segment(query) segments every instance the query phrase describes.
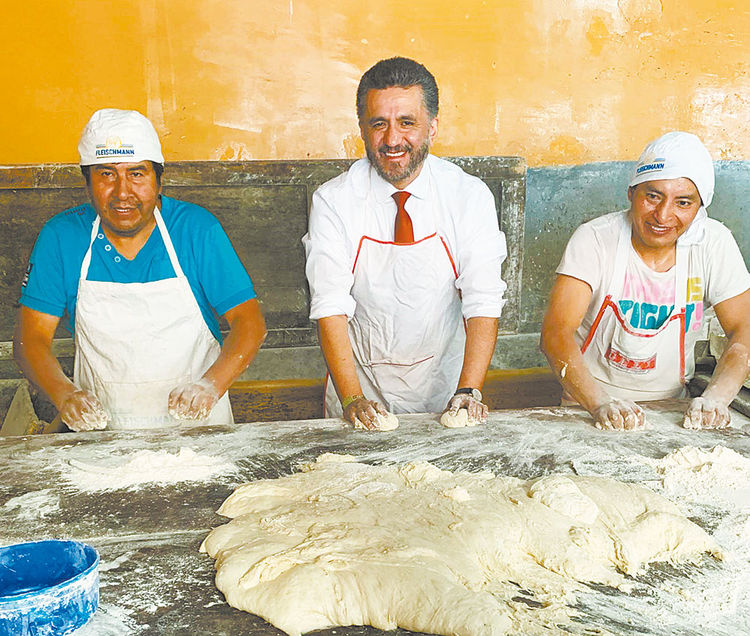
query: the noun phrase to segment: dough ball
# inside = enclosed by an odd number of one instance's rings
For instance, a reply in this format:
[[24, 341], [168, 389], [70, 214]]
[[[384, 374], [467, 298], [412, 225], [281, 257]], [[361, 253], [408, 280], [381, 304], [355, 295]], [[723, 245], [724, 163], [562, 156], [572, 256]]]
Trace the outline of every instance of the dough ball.
[[357, 429], [367, 430], [390, 431], [398, 428], [399, 424], [397, 416], [389, 412], [385, 415], [377, 413], [375, 417], [375, 429], [367, 429], [359, 419], [355, 419], [354, 427]]
[[479, 425], [479, 421], [473, 418], [469, 417], [467, 409], [462, 408], [458, 410], [457, 415], [451, 415], [449, 411], [443, 413], [440, 419], [440, 423], [445, 427], [449, 428], [472, 427]]

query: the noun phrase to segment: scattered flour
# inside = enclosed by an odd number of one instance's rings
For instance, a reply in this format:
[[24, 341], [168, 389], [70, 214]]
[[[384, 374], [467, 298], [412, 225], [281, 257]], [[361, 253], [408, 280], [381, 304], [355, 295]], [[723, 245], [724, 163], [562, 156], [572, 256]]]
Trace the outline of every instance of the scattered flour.
[[712, 538], [681, 514], [675, 505], [645, 487], [604, 478], [551, 475], [529, 481], [490, 473], [449, 472], [426, 462], [375, 466], [329, 455], [303, 467], [304, 472], [285, 477], [252, 482], [236, 489], [218, 511], [233, 520], [211, 531], [200, 548], [216, 559], [216, 584], [232, 606], [257, 614], [291, 635], [342, 625], [370, 625], [383, 630], [403, 629], [438, 634], [546, 634], [593, 633], [597, 626], [573, 622], [575, 599], [587, 592], [586, 581], [628, 591], [634, 582], [623, 575], [639, 576], [651, 562], [696, 563], [706, 551], [721, 559], [722, 553]]
[[699, 634], [735, 635], [741, 633], [750, 633], [750, 615], [744, 608], [750, 606], [750, 479], [750, 459], [724, 446], [716, 446], [710, 450], [686, 445], [657, 460], [640, 458], [655, 469], [660, 478], [655, 488], [676, 502], [690, 515], [701, 519], [712, 527], [712, 536], [728, 555], [721, 568], [709, 568], [676, 581], [664, 581], [657, 602], [644, 609], [669, 632], [669, 621], [678, 615]]
[[314, 462], [304, 463], [300, 465], [300, 469], [304, 472], [308, 472], [315, 469], [316, 465], [328, 463], [348, 463], [356, 461], [356, 456], [348, 454], [334, 453], [324, 453], [319, 455]]
[[129, 560], [133, 555], [135, 551], [132, 551], [124, 553], [115, 559], [110, 561], [100, 561], [99, 569], [100, 573], [118, 569], [121, 565]]
[[191, 448], [183, 447], [176, 454], [172, 454], [167, 451], [158, 451], [142, 450], [131, 455], [118, 457], [119, 462], [113, 465], [112, 462], [91, 464], [71, 459], [68, 463], [71, 469], [62, 475], [70, 484], [81, 491], [92, 492], [98, 491], [136, 488], [144, 484], [159, 483], [165, 484], [189, 481], [204, 481], [216, 475], [233, 473], [238, 469], [234, 464], [219, 457], [197, 454]]
[[[174, 554], [155, 554], [149, 550], [145, 554], [140, 548], [100, 562], [104, 566], [100, 580], [100, 600], [114, 601], [117, 605], [104, 605], [106, 616], [102, 616], [102, 604], [87, 626], [91, 631], [81, 631], [81, 636], [101, 636], [109, 633], [104, 629], [111, 622], [115, 626], [114, 621], [104, 619], [117, 618], [123, 623], [122, 630], [112, 632], [118, 636], [143, 633], [152, 634], [156, 628], [153, 624], [149, 625], [150, 617], [185, 605], [192, 597], [191, 590], [205, 587], [209, 573], [192, 554], [185, 556]], [[190, 633], [179, 611], [175, 611], [170, 621], [171, 633]], [[218, 592], [207, 597], [212, 602], [220, 601]]]
[[692, 501], [708, 505], [722, 505], [732, 507], [750, 506], [750, 460], [725, 446], [717, 446], [710, 450], [689, 446], [677, 449], [659, 460], [644, 460], [653, 466], [661, 477], [665, 493], [680, 498], [688, 498]]
[[146, 628], [139, 626], [135, 620], [131, 617], [127, 611], [117, 606], [100, 602], [95, 613], [89, 622], [75, 631], [75, 636], [122, 636], [128, 634], [139, 634], [144, 632]]
[[60, 511], [60, 499], [59, 495], [54, 493], [52, 489], [45, 489], [43, 490], [30, 492], [23, 495], [12, 498], [5, 503], [3, 507], [9, 510], [16, 508], [18, 509], [16, 513], [19, 519], [28, 520], [38, 519], [54, 513]]

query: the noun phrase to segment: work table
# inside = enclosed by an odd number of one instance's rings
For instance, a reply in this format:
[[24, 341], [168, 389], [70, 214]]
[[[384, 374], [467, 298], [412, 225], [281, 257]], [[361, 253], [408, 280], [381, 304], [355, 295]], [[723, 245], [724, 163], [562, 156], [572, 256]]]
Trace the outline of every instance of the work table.
[[[337, 419], [256, 423], [222, 427], [189, 427], [160, 431], [107, 432], [51, 435], [0, 439], [0, 545], [45, 538], [68, 538], [91, 543], [101, 554], [101, 606], [89, 624], [78, 632], [79, 636], [133, 634], [281, 634], [259, 618], [229, 607], [213, 584], [213, 561], [197, 549], [210, 529], [228, 521], [214, 512], [235, 487], [248, 481], [288, 475], [325, 452], [350, 454], [367, 463], [399, 463], [425, 459], [444, 469], [473, 471], [490, 470], [528, 479], [555, 472], [606, 476], [633, 482], [657, 480], [656, 470], [638, 458], [657, 459], [682, 446], [726, 446], [750, 458], [750, 419], [733, 411], [733, 428], [722, 431], [688, 431], [678, 425], [687, 402], [673, 400], [650, 404], [646, 410], [651, 429], [643, 432], [612, 432], [596, 430], [580, 408], [543, 408], [492, 412], [486, 425], [467, 429], [443, 429], [435, 415], [400, 416], [400, 428], [392, 432], [355, 431]], [[147, 483], [128, 489], [89, 492], [64, 478], [79, 463], [103, 467], [121, 465], [140, 450], [176, 452], [183, 448], [236, 465], [236, 470], [206, 480], [169, 484]], [[621, 625], [604, 613], [601, 624], [615, 633], [670, 633], [669, 620], [680, 622], [678, 616], [653, 622], [649, 616], [632, 616], [633, 625]], [[329, 634], [372, 634], [380, 632], [366, 627], [350, 627], [318, 632]], [[714, 519], [693, 518], [711, 533]], [[681, 575], [667, 572], [668, 566], [656, 566], [661, 578]], [[747, 614], [747, 607], [735, 611]]]

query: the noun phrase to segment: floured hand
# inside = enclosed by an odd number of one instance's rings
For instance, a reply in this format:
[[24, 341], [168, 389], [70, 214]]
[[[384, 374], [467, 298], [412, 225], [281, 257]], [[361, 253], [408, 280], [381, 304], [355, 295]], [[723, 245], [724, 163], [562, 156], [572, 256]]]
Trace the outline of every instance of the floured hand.
[[700, 429], [705, 428], [709, 429], [724, 428], [728, 427], [731, 422], [731, 416], [728, 407], [719, 402], [708, 398], [698, 397], [691, 400], [683, 420], [683, 427], [687, 429]]
[[444, 427], [451, 428], [473, 427], [478, 425], [480, 421], [470, 416], [466, 408], [460, 408], [454, 415], [452, 411], [446, 411], [441, 415], [440, 422]]
[[479, 422], [486, 422], [489, 410], [487, 406], [479, 400], [468, 394], [462, 393], [454, 395], [450, 400], [445, 411], [455, 418], [458, 414], [460, 410], [466, 410], [468, 417]]
[[203, 420], [207, 418], [220, 397], [214, 386], [209, 380], [202, 378], [196, 382], [179, 386], [172, 390], [169, 396], [169, 414], [176, 419], [189, 420]]
[[[387, 431], [394, 430], [399, 426], [398, 418], [393, 414], [388, 412], [384, 415], [378, 412], [373, 419], [374, 427], [371, 427], [367, 430]], [[366, 429], [366, 427], [356, 418], [353, 426], [357, 429]]]
[[594, 418], [596, 427], [602, 430], [641, 430], [646, 428], [645, 415], [641, 407], [629, 400], [613, 398], [596, 409], [592, 414]]
[[91, 393], [85, 390], [77, 389], [68, 396], [60, 410], [60, 416], [63, 422], [73, 431], [80, 432], [94, 430], [100, 430], [106, 428], [109, 418], [99, 400]]
[[386, 411], [384, 407], [375, 401], [369, 400], [362, 396], [357, 397], [347, 405], [343, 412], [343, 418], [357, 428], [371, 430], [392, 430], [388, 429], [379, 428], [376, 419], [379, 414], [383, 418], [391, 414]]

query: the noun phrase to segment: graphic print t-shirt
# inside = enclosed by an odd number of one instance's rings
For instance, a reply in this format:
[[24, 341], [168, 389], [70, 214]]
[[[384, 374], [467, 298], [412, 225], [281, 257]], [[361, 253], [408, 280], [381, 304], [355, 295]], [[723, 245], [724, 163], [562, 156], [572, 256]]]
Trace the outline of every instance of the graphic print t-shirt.
[[[637, 330], [646, 332], [658, 330], [674, 312], [676, 275], [674, 267], [666, 272], [657, 272], [650, 269], [639, 257], [631, 245], [624, 280], [623, 289], [617, 302], [621, 313], [628, 325]], [[703, 281], [700, 276], [688, 277], [686, 289], [686, 332], [701, 330], [703, 318]]]
[[[750, 288], [750, 278], [743, 258], [729, 229], [716, 220], [707, 218], [705, 236], [701, 242], [690, 246], [688, 257], [688, 275], [685, 293], [686, 305], [686, 371], [689, 378], [693, 370], [692, 358], [693, 348], [702, 328], [704, 312], [706, 308], [738, 295]], [[609, 292], [620, 229], [628, 211], [621, 211], [599, 217], [578, 227], [569, 241], [556, 272], [576, 278], [587, 283], [592, 288], [592, 299], [576, 335], [579, 346], [583, 343], [605, 297]], [[646, 266], [631, 245], [622, 294], [615, 299], [627, 324], [639, 330], [657, 330], [671, 314], [674, 303], [675, 267], [666, 272], [655, 272]]]

